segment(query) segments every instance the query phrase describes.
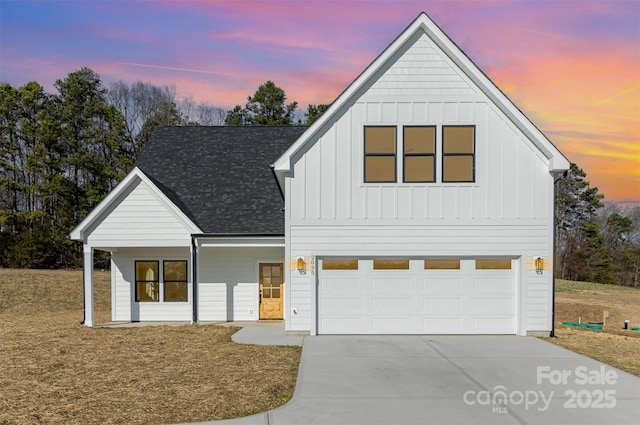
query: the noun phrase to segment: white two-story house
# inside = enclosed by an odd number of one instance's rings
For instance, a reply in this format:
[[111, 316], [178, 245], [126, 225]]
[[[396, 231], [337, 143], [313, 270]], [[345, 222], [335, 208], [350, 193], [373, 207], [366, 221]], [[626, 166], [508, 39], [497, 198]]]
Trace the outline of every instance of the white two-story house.
[[85, 325], [94, 326], [92, 260], [94, 249], [112, 252], [112, 318], [116, 321], [172, 320], [186, 322], [284, 320], [286, 331], [315, 334], [545, 334], [552, 330], [553, 304], [554, 177], [570, 167], [568, 160], [426, 14], [419, 15], [332, 104], [312, 127], [172, 127], [159, 129], [141, 155], [136, 167], [70, 235], [83, 242], [85, 255]]

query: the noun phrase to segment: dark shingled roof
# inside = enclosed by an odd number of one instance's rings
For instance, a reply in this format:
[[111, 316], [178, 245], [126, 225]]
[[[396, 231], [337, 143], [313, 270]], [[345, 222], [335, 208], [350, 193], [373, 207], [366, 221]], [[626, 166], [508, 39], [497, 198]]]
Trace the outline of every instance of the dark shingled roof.
[[236, 234], [261, 234], [284, 235], [283, 201], [270, 166], [308, 128], [301, 126], [228, 126], [222, 127], [187, 126], [183, 127], [162, 127], [157, 130], [135, 163], [158, 187], [179, 208], [205, 233]]

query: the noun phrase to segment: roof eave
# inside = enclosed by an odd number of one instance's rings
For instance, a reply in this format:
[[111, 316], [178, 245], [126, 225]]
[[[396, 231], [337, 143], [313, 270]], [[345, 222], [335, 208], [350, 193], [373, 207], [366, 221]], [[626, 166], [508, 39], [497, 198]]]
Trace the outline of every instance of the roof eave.
[[432, 21], [429, 19], [422, 23], [425, 32], [430, 38], [473, 82], [527, 137], [549, 161], [550, 171], [557, 170], [565, 170], [569, 168], [570, 162], [544, 134], [508, 97], [466, 54], [453, 40]]
[[344, 90], [321, 117], [317, 119], [297, 141], [283, 153], [279, 159], [274, 164], [275, 171], [290, 171], [290, 158], [293, 155], [326, 124], [330, 121], [333, 117], [358, 91], [386, 62], [419, 28], [421, 19], [427, 15], [423, 12], [366, 68], [345, 90]]
[[73, 240], [86, 242], [86, 230], [92, 227], [93, 223], [97, 220], [108, 207], [113, 202], [132, 184], [138, 179], [140, 170], [136, 167], [111, 191], [107, 195], [69, 234], [69, 238]]
[[72, 240], [81, 241], [86, 243], [88, 237], [87, 230], [94, 228], [95, 222], [101, 219], [112, 203], [117, 201], [122, 194], [133, 184], [137, 181], [142, 181], [150, 187], [154, 192], [189, 228], [192, 233], [200, 233], [203, 231], [161, 191], [145, 174], [140, 168], [134, 167], [125, 177], [74, 229], [70, 232], [69, 237]]

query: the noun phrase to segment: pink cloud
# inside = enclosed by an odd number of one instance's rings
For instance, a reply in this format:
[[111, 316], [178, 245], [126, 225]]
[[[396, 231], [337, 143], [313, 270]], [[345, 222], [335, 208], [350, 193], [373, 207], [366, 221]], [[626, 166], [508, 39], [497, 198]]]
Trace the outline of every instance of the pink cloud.
[[[36, 80], [52, 92], [54, 81], [83, 66], [91, 66], [106, 82], [121, 79], [131, 82], [141, 80], [160, 85], [174, 84], [180, 96], [191, 96], [197, 101], [229, 107], [242, 103], [268, 78], [286, 90], [290, 101], [297, 100], [302, 110], [310, 103], [328, 103], [334, 100], [359, 74], [424, 8], [437, 23], [572, 160], [585, 169], [589, 178], [610, 200], [633, 195], [638, 198], [640, 159], [640, 56], [636, 37], [620, 36], [616, 24], [620, 18], [640, 12], [638, 2], [616, 1], [517, 2], [499, 1], [432, 2], [414, 1], [327, 1], [293, 1], [174, 1], [131, 3], [137, 14], [171, 20], [175, 27], [122, 24], [118, 21], [86, 19], [73, 28], [55, 27], [54, 34], [35, 29], [38, 38], [65, 35], [65, 49], [27, 53], [10, 45], [2, 45], [2, 79], [10, 81]], [[96, 45], [95, 51], [81, 49], [85, 43], [68, 42], [80, 32], [85, 32]], [[112, 9], [110, 1], [87, 7], [98, 14]], [[180, 26], [197, 21], [193, 29]], [[73, 56], [68, 52], [77, 46]]]

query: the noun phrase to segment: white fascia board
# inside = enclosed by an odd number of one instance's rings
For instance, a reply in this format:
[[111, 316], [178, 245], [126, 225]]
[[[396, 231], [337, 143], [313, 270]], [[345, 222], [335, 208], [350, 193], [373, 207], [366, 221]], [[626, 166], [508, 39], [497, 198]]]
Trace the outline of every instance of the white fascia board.
[[402, 48], [405, 43], [419, 31], [424, 32], [491, 100], [535, 145], [549, 161], [550, 171], [563, 171], [570, 167], [569, 161], [553, 144], [469, 58], [427, 15], [423, 12], [356, 78], [321, 117], [292, 145], [283, 154], [273, 165], [276, 172], [281, 173], [290, 171], [290, 158], [315, 135], [364, 86], [371, 77], [383, 67], [388, 60]]
[[489, 78], [438, 26], [424, 15], [426, 19], [421, 24], [426, 34], [482, 91], [533, 143], [549, 161], [550, 171], [566, 170], [570, 167], [570, 163], [567, 159], [553, 144], [526, 116]]
[[116, 200], [128, 189], [130, 185], [134, 184], [139, 177], [135, 167], [113, 190], [111, 190], [106, 196], [71, 232], [69, 235], [70, 239], [74, 240], [83, 241], [86, 239], [84, 234], [86, 229], [90, 227], [102, 214]]
[[422, 13], [405, 30], [345, 89], [331, 105], [325, 113], [308, 128], [293, 145], [290, 146], [273, 165], [276, 171], [290, 171], [290, 158], [316, 134], [326, 123], [330, 121], [333, 117], [366, 83], [387, 61], [395, 52], [401, 48], [418, 29], [421, 23], [421, 19], [427, 18], [426, 14]]
[[189, 228], [191, 233], [201, 233], [200, 228], [193, 223], [138, 167], [134, 167], [125, 177], [85, 218], [80, 224], [75, 227], [69, 235], [71, 240], [86, 241], [88, 235], [86, 231], [95, 227], [95, 223], [102, 220], [106, 211], [108, 211], [112, 204], [120, 201], [122, 194], [126, 193], [129, 187], [139, 181], [145, 182], [157, 198], [179, 219]]
[[193, 235], [197, 242], [198, 247], [280, 247], [284, 248], [285, 244], [285, 238], [276, 236], [267, 236], [263, 237], [249, 236], [245, 237], [239, 236], [228, 237], [224, 236], [203, 236]]

